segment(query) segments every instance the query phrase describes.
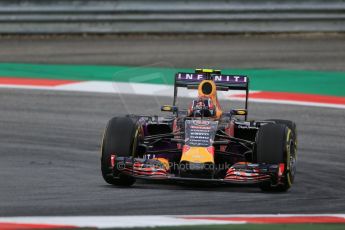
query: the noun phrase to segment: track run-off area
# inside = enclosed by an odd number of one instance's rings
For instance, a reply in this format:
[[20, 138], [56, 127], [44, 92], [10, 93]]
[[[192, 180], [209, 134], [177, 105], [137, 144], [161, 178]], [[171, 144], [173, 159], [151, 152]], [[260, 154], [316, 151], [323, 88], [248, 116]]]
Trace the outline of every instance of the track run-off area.
[[[297, 223], [316, 223], [315, 219], [330, 218], [332, 223], [344, 223], [345, 199], [343, 195], [345, 190], [345, 154], [345, 75], [338, 59], [333, 63], [325, 64], [319, 71], [307, 61], [308, 66], [292, 64], [292, 52], [288, 54], [286, 68], [280, 61], [275, 69], [254, 61], [257, 68], [238, 65], [231, 69], [223, 68], [223, 73], [248, 75], [250, 79], [249, 119], [288, 119], [296, 122], [298, 131], [298, 162], [296, 179], [292, 189], [286, 193], [264, 193], [255, 187], [222, 186], [214, 187], [194, 187], [171, 184], [148, 183], [139, 181], [131, 188], [124, 188], [107, 185], [102, 179], [100, 171], [100, 140], [107, 121], [112, 117], [129, 113], [140, 114], [159, 114], [160, 105], [172, 103], [172, 86], [174, 74], [180, 71], [193, 72], [191, 68], [180, 68], [162, 64], [147, 64], [128, 62], [109, 63], [103, 60], [104, 56], [95, 55], [95, 63], [103, 65], [91, 65], [87, 57], [79, 59], [77, 65], [55, 64], [50, 58], [48, 64], [34, 55], [32, 59], [42, 64], [10, 63], [21, 52], [26, 53], [27, 49], [20, 51], [13, 49], [16, 54], [11, 54], [7, 60], [0, 54], [0, 114], [0, 224], [1, 229], [15, 229], [16, 223], [42, 225], [46, 227], [103, 227], [108, 223], [134, 223], [135, 218], [141, 226], [161, 226], [149, 224], [153, 222], [158, 223], [157, 215], [176, 224], [175, 216], [181, 219], [184, 224], [189, 221], [194, 224], [223, 224], [227, 221], [258, 224], [257, 219], [253, 222], [239, 218], [250, 218], [249, 214], [263, 215], [272, 214], [280, 219], [276, 214], [295, 214], [304, 216], [304, 222], [297, 217]], [[224, 109], [239, 108], [243, 106], [243, 95], [240, 91], [220, 95]], [[42, 47], [34, 41], [31, 49], [56, 53], [55, 60], [60, 57], [57, 53], [64, 50], [46, 48], [59, 46], [61, 42], [71, 48], [71, 43], [60, 41], [47, 45], [48, 41], [42, 41]], [[195, 95], [181, 90], [180, 105], [188, 104]], [[81, 225], [80, 221], [87, 223], [88, 215], [90, 221], [100, 218], [103, 225]], [[197, 65], [197, 60], [188, 59], [186, 66], [209, 67]], [[171, 52], [172, 58], [179, 59], [181, 54]], [[102, 48], [102, 41], [91, 41], [97, 46]], [[126, 50], [120, 60], [132, 55]], [[294, 42], [289, 40], [287, 47], [292, 49]], [[170, 41], [158, 41], [157, 53], [160, 45]], [[311, 49], [312, 44], [299, 52], [305, 52]], [[241, 50], [245, 50], [243, 43], [237, 41]], [[23, 62], [28, 62], [29, 57], [23, 54]], [[318, 41], [320, 49], [324, 49], [323, 41]], [[202, 220], [188, 215], [202, 215]], [[149, 58], [146, 63], [159, 63]], [[278, 51], [273, 47], [268, 55]], [[255, 43], [266, 44], [259, 38]], [[323, 50], [327, 57], [333, 56], [328, 52]], [[73, 215], [85, 218], [75, 220]], [[107, 225], [113, 228], [125, 225]], [[338, 49], [341, 57], [345, 50]], [[243, 59], [247, 52], [237, 57]], [[220, 42], [220, 46], [226, 46], [225, 42]], [[152, 42], [142, 42], [150, 46]], [[143, 215], [148, 215], [145, 223]], [[200, 59], [201, 65], [206, 60]], [[327, 70], [327, 66], [335, 70]]]
[[[158, 96], [168, 96], [173, 95], [173, 86], [175, 73], [180, 72], [188, 72], [192, 73], [194, 69], [162, 68], [145, 66], [141, 67], [109, 66], [38, 65], [22, 64], [0, 64], [0, 87], [40, 89], [89, 92], [141, 95]], [[251, 70], [235, 69], [224, 69], [223, 74], [233, 74], [246, 75], [250, 77], [250, 97], [253, 102], [263, 102], [293, 104], [338, 108], [345, 108], [345, 73], [341, 72], [304, 71], [300, 70], [263, 70], [255, 69]], [[226, 93], [221, 92], [220, 98], [238, 100], [244, 98], [245, 92], [236, 92]], [[190, 91], [184, 90], [179, 96], [195, 97], [197, 95]]]

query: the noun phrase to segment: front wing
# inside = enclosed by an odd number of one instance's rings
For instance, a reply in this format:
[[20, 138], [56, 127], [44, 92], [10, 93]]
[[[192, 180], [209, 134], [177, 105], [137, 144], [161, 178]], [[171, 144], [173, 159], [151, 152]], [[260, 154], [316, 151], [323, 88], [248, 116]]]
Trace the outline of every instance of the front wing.
[[255, 164], [247, 162], [240, 162], [233, 165], [226, 170], [226, 174], [224, 178], [218, 178], [182, 177], [177, 174], [171, 173], [170, 168], [159, 160], [155, 159], [150, 159], [134, 158], [130, 157], [126, 158], [122, 157], [118, 157], [117, 160], [113, 159], [112, 165], [113, 169], [113, 175], [111, 176], [118, 177], [122, 174], [139, 179], [157, 181], [172, 181], [186, 183], [196, 183], [219, 184], [258, 184], [266, 181], [270, 181], [274, 184], [279, 184], [282, 180], [284, 169], [284, 164]]

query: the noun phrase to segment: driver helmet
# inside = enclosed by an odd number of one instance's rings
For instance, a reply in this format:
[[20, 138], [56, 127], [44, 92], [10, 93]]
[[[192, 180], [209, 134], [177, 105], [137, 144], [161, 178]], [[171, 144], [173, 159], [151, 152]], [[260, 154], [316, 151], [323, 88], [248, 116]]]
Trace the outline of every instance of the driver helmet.
[[197, 117], [211, 117], [215, 116], [215, 107], [211, 99], [206, 97], [199, 97], [198, 99], [194, 100], [193, 101], [189, 111], [190, 116]]

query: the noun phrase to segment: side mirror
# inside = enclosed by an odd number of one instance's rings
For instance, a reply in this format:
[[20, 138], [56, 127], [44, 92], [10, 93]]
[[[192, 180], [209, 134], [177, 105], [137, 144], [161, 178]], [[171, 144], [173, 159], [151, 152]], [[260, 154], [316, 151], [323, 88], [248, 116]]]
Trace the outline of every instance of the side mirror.
[[241, 115], [246, 116], [247, 114], [247, 110], [245, 109], [232, 109], [231, 111], [230, 109], [230, 114], [231, 116], [236, 115]]
[[161, 111], [164, 112], [175, 112], [173, 113], [178, 112], [178, 107], [176, 106], [168, 105], [164, 105], [161, 107]]

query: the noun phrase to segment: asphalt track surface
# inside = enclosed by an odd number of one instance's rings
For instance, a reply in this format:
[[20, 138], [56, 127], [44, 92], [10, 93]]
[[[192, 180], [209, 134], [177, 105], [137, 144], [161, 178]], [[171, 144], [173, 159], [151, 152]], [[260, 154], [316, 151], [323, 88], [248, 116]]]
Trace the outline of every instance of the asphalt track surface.
[[[293, 188], [287, 193], [279, 194], [263, 193], [256, 187], [190, 187], [166, 184], [138, 183], [131, 188], [123, 188], [107, 185], [103, 180], [100, 173], [100, 156], [99, 151], [102, 132], [108, 120], [113, 116], [128, 113], [156, 113], [159, 104], [171, 102], [171, 98], [158, 98], [127, 96], [104, 94], [8, 89], [0, 89], [0, 216], [73, 215], [137, 215], [160, 214], [198, 214], [315, 213], [344, 213], [345, 209], [345, 117], [345, 110], [286, 105], [250, 103], [250, 119], [280, 118], [294, 120], [298, 127], [298, 171]], [[0, 42], [0, 62], [9, 62], [64, 63], [144, 65], [169, 63], [173, 66], [182, 67], [206, 66], [244, 68], [256, 68], [261, 67], [280, 68], [336, 70], [344, 70], [345, 45], [343, 36], [297, 38], [243, 37], [214, 38], [184, 39], [180, 38], [154, 39], [99, 38], [45, 39], [5, 39]]]
[[[1, 146], [0, 153], [0, 216], [45, 215], [131, 215], [160, 214], [223, 214], [246, 213], [331, 213], [344, 212], [345, 204], [344, 143], [345, 133], [344, 110], [295, 106], [252, 103], [250, 107], [251, 112], [250, 119], [280, 118], [293, 120], [297, 122], [299, 139], [298, 164], [298, 173], [294, 186], [289, 193], [282, 194], [262, 193], [258, 188], [230, 187], [190, 187], [166, 184], [138, 183], [131, 188], [123, 188], [107, 185], [103, 180], [100, 173], [100, 156], [99, 151], [102, 132], [108, 119], [113, 116], [127, 113], [126, 108], [132, 113], [152, 113], [154, 108], [158, 107], [157, 102], [148, 97], [125, 96], [125, 107], [119, 95], [4, 89], [0, 89], [0, 142]], [[159, 98], [159, 103], [169, 103], [171, 98]]]

